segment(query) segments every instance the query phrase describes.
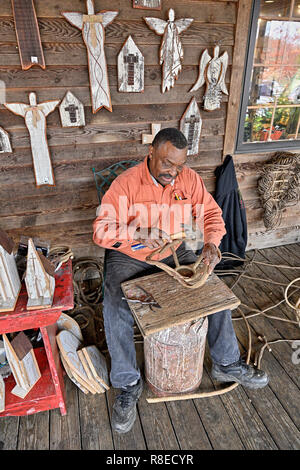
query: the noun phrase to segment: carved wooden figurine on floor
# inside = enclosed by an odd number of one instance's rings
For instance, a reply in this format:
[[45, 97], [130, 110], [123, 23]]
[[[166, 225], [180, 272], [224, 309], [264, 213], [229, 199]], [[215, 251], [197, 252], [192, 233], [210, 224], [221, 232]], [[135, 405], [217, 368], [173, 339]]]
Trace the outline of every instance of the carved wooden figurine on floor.
[[173, 87], [182, 67], [183, 52], [183, 48], [180, 40], [179, 35], [189, 27], [194, 20], [189, 18], [184, 18], [175, 20], [175, 11], [171, 8], [168, 13], [169, 19], [166, 21], [158, 18], [144, 17], [144, 19], [148, 26], [156, 32], [156, 34], [164, 36], [163, 37], [160, 50], [160, 65], [163, 65], [162, 88], [163, 93]]
[[228, 62], [228, 55], [226, 51], [219, 58], [219, 46], [215, 46], [214, 51], [214, 56], [212, 59], [209, 55], [207, 49], [202, 54], [199, 66], [199, 73], [197, 81], [189, 92], [193, 92], [197, 90], [206, 82], [206, 91], [204, 97], [204, 110], [211, 111], [220, 107], [222, 97], [222, 93], [229, 95], [225, 83], [225, 78]]
[[93, 114], [103, 107], [112, 112], [111, 100], [104, 47], [105, 33], [105, 27], [111, 23], [118, 14], [118, 11], [101, 11], [95, 14], [94, 5], [93, 0], [87, 0], [87, 15], [79, 12], [62, 12], [62, 15], [74, 26], [82, 31], [83, 39], [87, 48], [89, 70], [90, 86]]
[[21, 284], [13, 252], [14, 244], [13, 240], [2, 230], [0, 228], [0, 312], [7, 311], [13, 311], [15, 307], [20, 290]]
[[133, 0], [133, 8], [145, 9], [149, 9], [160, 10], [161, 8], [161, 1], [163, 0]]
[[22, 69], [26, 70], [36, 64], [37, 65], [44, 69], [46, 68], [38, 25], [34, 4], [32, 0], [12, 0], [12, 5], [18, 46]]
[[60, 115], [62, 127], [76, 127], [85, 126], [85, 118], [84, 107], [82, 103], [74, 96], [74, 94], [68, 91], [59, 106]]
[[28, 295], [27, 310], [51, 307], [55, 288], [54, 267], [50, 261], [37, 251], [31, 238], [28, 242], [27, 264], [25, 276], [25, 282]]
[[127, 39], [118, 56], [118, 80], [119, 92], [140, 92], [144, 91], [144, 58], [142, 54], [134, 42], [130, 35]]
[[199, 108], [196, 101], [195, 97], [193, 97], [188, 106], [180, 121], [180, 130], [185, 136], [188, 142], [188, 150], [187, 155], [197, 154], [199, 150], [200, 135], [201, 133], [202, 121]]
[[56, 107], [59, 104], [60, 100], [47, 101], [42, 103], [37, 104], [35, 92], [31, 92], [29, 95], [29, 104], [23, 103], [4, 103], [4, 106], [15, 114], [22, 116], [25, 120], [25, 123], [29, 132], [34, 169], [37, 186], [46, 185], [54, 185], [54, 178], [46, 134], [46, 118]]
[[6, 131], [1, 127], [0, 128], [0, 153], [6, 153], [4, 152], [11, 153], [12, 151], [12, 150], [8, 132]]

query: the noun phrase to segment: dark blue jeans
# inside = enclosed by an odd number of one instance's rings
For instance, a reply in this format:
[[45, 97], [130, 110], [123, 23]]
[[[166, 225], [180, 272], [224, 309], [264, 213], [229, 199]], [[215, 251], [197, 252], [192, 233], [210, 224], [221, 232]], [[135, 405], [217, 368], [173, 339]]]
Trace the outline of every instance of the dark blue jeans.
[[[130, 384], [140, 378], [140, 372], [137, 366], [133, 331], [134, 319], [126, 301], [122, 299], [123, 294], [120, 284], [125, 281], [150, 274], [159, 271], [159, 269], [141, 261], [135, 259], [115, 250], [106, 250], [104, 298], [103, 305], [103, 314], [106, 339], [111, 359], [111, 371], [110, 376], [112, 387], [120, 388]], [[208, 316], [208, 329], [207, 338], [211, 357], [214, 362], [221, 365], [227, 365], [239, 360], [240, 353], [235, 333], [232, 325], [231, 310], [224, 310]], [[197, 259], [193, 251], [186, 250], [183, 243], [177, 250], [177, 254], [180, 264], [191, 264]], [[173, 256], [163, 259], [164, 263], [174, 267]]]

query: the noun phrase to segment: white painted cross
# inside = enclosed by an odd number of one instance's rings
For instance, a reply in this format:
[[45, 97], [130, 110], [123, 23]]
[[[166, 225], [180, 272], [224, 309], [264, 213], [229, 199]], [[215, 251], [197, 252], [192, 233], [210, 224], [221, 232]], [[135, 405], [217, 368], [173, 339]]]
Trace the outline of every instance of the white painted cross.
[[152, 132], [151, 134], [142, 134], [142, 144], [152, 144], [152, 142], [157, 133], [159, 132], [161, 128], [161, 124], [157, 124], [153, 123], [151, 124]]

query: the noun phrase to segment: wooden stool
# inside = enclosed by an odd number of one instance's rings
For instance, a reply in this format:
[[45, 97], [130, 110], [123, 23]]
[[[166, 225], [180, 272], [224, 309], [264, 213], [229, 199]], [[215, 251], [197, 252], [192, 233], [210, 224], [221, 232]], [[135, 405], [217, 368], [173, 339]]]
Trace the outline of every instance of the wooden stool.
[[163, 271], [154, 274], [124, 282], [121, 285], [125, 297], [138, 326], [144, 338], [144, 349], [146, 378], [151, 390], [158, 396], [164, 396], [188, 393], [199, 386], [202, 378], [205, 343], [208, 321], [206, 317], [211, 314], [227, 309], [236, 309], [241, 302], [233, 293], [213, 272], [208, 278], [204, 285], [195, 289], [188, 289]]

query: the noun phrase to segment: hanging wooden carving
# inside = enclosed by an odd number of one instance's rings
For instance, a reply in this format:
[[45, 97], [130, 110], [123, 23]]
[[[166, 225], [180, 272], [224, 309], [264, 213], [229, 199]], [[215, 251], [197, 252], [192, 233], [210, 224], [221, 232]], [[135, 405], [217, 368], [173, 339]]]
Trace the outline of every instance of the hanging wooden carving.
[[0, 312], [7, 311], [13, 311], [15, 307], [20, 290], [21, 284], [13, 252], [14, 244], [13, 240], [2, 230], [0, 228]]
[[46, 68], [40, 36], [36, 14], [33, 0], [12, 0], [12, 5], [19, 52], [22, 68], [24, 71], [35, 65], [39, 65], [42, 69]]
[[119, 13], [118, 11], [101, 11], [95, 14], [94, 5], [93, 0], [87, 0], [87, 15], [79, 12], [62, 12], [62, 15], [73, 25], [82, 31], [83, 39], [87, 48], [88, 56], [89, 73], [92, 108], [93, 114], [103, 107], [112, 112], [111, 101], [106, 61], [104, 49], [105, 31], [105, 27], [111, 23]]
[[168, 21], [157, 18], [147, 17], [143, 17], [148, 26], [157, 34], [163, 36], [160, 51], [160, 65], [163, 65], [162, 80], [162, 91], [163, 93], [173, 87], [182, 67], [183, 52], [183, 48], [180, 40], [179, 35], [189, 27], [194, 20], [187, 18], [179, 19], [175, 21], [175, 11], [171, 8], [168, 13]]
[[54, 177], [51, 163], [49, 147], [48, 146], [46, 134], [46, 118], [56, 107], [59, 104], [60, 100], [47, 101], [42, 103], [37, 104], [35, 92], [31, 92], [29, 95], [29, 104], [23, 103], [4, 103], [4, 106], [15, 114], [22, 116], [25, 120], [25, 123], [29, 132], [34, 169], [37, 186], [46, 185], [54, 185]]
[[219, 58], [219, 46], [215, 46], [214, 51], [214, 56], [212, 59], [209, 55], [207, 49], [202, 54], [199, 66], [199, 73], [197, 81], [189, 92], [193, 92], [197, 90], [206, 82], [206, 91], [204, 97], [204, 110], [211, 111], [220, 107], [222, 97], [222, 93], [229, 95], [225, 83], [225, 77], [228, 64], [228, 53], [225, 51]]
[[152, 133], [150, 134], [142, 134], [142, 144], [152, 144], [152, 142], [157, 133], [159, 132], [161, 128], [161, 124], [157, 124], [153, 123], [151, 125]]
[[130, 35], [127, 39], [118, 56], [118, 84], [120, 92], [140, 92], [144, 91], [144, 58], [142, 54], [134, 42]]
[[145, 9], [149, 9], [160, 10], [161, 8], [161, 0], [133, 0], [133, 8]]
[[12, 151], [11, 145], [8, 132], [6, 131], [1, 127], [0, 128], [0, 153], [4, 153], [6, 152], [11, 153]]
[[69, 91], [68, 91], [59, 106], [60, 115], [62, 127], [74, 127], [85, 126], [85, 118], [84, 107], [82, 103]]
[[32, 239], [28, 239], [28, 244], [27, 263], [25, 277], [25, 282], [28, 295], [27, 310], [51, 307], [55, 288], [54, 267], [49, 260], [37, 251], [33, 243]]
[[188, 142], [188, 150], [187, 155], [197, 154], [199, 150], [200, 135], [201, 133], [202, 121], [199, 108], [196, 101], [195, 97], [193, 97], [188, 106], [180, 121], [180, 130], [185, 136]]

